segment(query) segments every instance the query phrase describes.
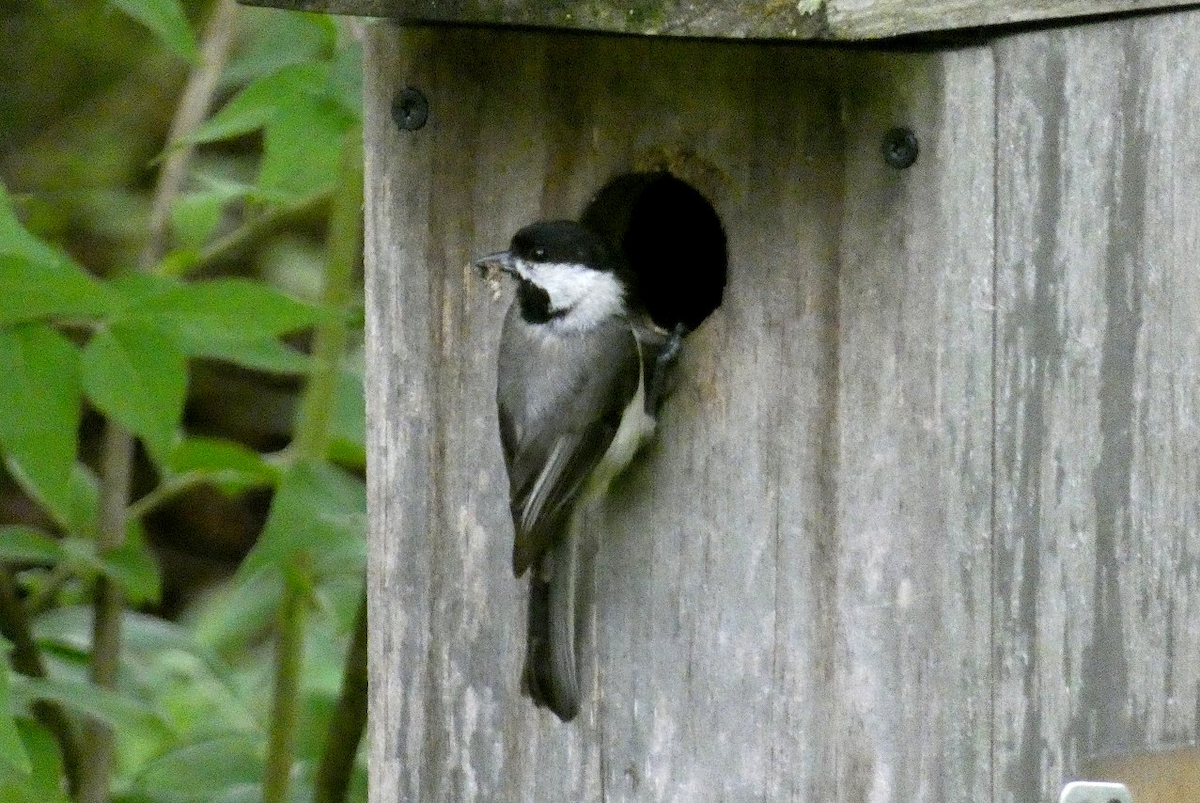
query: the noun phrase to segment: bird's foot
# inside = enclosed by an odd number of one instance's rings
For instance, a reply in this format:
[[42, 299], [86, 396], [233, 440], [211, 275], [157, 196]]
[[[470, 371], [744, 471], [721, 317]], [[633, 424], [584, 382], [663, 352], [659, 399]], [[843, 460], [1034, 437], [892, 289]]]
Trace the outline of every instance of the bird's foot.
[[645, 399], [645, 411], [652, 416], [656, 415], [665, 395], [667, 375], [678, 359], [682, 349], [682, 342], [688, 331], [686, 326], [681, 321], [674, 328], [655, 357], [654, 364], [648, 384], [647, 393]]

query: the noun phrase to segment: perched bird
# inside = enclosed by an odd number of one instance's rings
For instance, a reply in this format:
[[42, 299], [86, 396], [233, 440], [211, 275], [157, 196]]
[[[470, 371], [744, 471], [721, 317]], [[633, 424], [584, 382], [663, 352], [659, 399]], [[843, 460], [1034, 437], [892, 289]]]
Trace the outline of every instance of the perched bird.
[[575, 644], [579, 518], [591, 502], [600, 498], [653, 431], [665, 372], [677, 356], [684, 332], [681, 325], [669, 334], [652, 324], [639, 307], [634, 279], [618, 252], [592, 231], [573, 221], [550, 221], [531, 224], [516, 233], [508, 250], [486, 256], [475, 263], [484, 270], [500, 270], [517, 278], [517, 291], [504, 322], [499, 349], [497, 395], [500, 438], [510, 484], [511, 513], [514, 526], [513, 571], [518, 578], [530, 570], [527, 645], [522, 687], [533, 700], [567, 722], [579, 712], [580, 694]]

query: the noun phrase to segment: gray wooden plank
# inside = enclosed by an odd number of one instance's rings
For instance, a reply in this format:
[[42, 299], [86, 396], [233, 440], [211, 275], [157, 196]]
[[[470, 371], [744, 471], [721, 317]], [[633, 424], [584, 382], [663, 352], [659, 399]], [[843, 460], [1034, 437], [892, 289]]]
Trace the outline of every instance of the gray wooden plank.
[[548, 3], [538, 0], [339, 0], [241, 0], [247, 4], [306, 11], [384, 17], [411, 23], [527, 26], [643, 35], [806, 40], [813, 39], [853, 41], [950, 30], [1194, 6], [1196, 0], [799, 0], [793, 3], [768, 0], [638, 0], [629, 3], [610, 0], [570, 0]]
[[1200, 274], [1196, 211], [1200, 206], [1200, 104], [1194, 91], [1200, 72], [1200, 15], [1187, 13], [1013, 37], [997, 45], [998, 122], [997, 543], [996, 613], [997, 801], [1049, 800], [1063, 781], [1082, 775], [1091, 759], [1195, 741], [1200, 690], [1200, 494]]
[[[979, 48], [926, 57], [864, 55], [847, 61], [845, 123], [848, 142], [840, 261], [838, 539], [837, 628], [844, 636], [845, 662], [839, 669], [849, 708], [841, 725], [857, 737], [859, 772], [866, 785], [844, 799], [891, 801], [987, 801], [991, 792], [991, 467], [994, 94], [991, 51]], [[918, 137], [921, 151], [916, 165], [900, 171], [880, 157], [881, 134], [896, 125], [909, 126]]]
[[535, 0], [459, 0], [450, 3], [439, 0], [241, 0], [247, 4], [304, 11], [384, 17], [408, 23], [450, 23], [468, 25], [496, 25], [561, 29], [642, 35], [802, 39], [821, 38], [825, 26], [823, 0], [804, 0], [780, 3], [775, 0], [746, 0], [736, 3], [725, 0], [652, 0], [580, 2], [571, 1], [548, 3]]
[[[426, 657], [438, 649], [428, 623], [434, 562], [430, 550], [407, 550], [405, 540], [418, 541], [435, 531], [435, 484], [428, 481], [435, 469], [436, 366], [432, 357], [437, 329], [432, 290], [418, 266], [429, 238], [428, 205], [432, 151], [427, 141], [393, 139], [390, 117], [391, 75], [402, 58], [395, 36], [369, 40], [374, 49], [364, 64], [365, 206], [365, 294], [366, 320], [368, 484], [370, 551], [368, 567], [369, 632], [368, 637], [369, 689], [370, 793], [374, 800], [420, 799], [411, 784], [402, 791], [396, 765], [420, 760], [413, 748], [425, 734], [429, 711], [403, 675], [389, 666], [399, 652]], [[402, 182], [389, 168], [392, 161], [377, 144], [384, 139], [401, 150], [408, 169]], [[405, 235], [393, 239], [390, 233], [399, 231]]]
[[1194, 0], [1001, 0], [829, 0], [825, 8], [826, 23], [835, 38], [856, 39], [871, 39], [905, 34], [952, 30], [964, 28], [1073, 19], [1083, 22], [1090, 16], [1117, 14], [1194, 6]]
[[[374, 27], [367, 52], [369, 407], [371, 522], [371, 792], [373, 800], [781, 799], [911, 801], [982, 799], [988, 786], [988, 544], [990, 403], [991, 60], [986, 50], [879, 58], [786, 47], [453, 30], [399, 30]], [[592, 694], [576, 723], [566, 727], [519, 696], [517, 681], [523, 643], [523, 588], [509, 572], [510, 527], [492, 403], [496, 342], [503, 309], [466, 265], [533, 218], [576, 214], [602, 182], [621, 171], [673, 163], [714, 201], [730, 236], [731, 272], [725, 305], [689, 339], [658, 441], [592, 520], [593, 614], [582, 651]], [[881, 164], [879, 137], [902, 117], [927, 137], [919, 166], [899, 175]], [[404, 85], [420, 86], [432, 102], [430, 122], [419, 132], [396, 132], [388, 113], [391, 95]], [[901, 460], [903, 471], [885, 470], [885, 458]]]

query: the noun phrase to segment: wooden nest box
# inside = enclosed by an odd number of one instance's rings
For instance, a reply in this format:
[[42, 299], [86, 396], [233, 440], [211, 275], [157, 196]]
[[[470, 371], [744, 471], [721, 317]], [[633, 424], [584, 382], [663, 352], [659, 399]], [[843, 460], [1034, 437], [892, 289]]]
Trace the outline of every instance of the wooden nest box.
[[[1200, 715], [1200, 15], [1179, 2], [983, 0], [630, 1], [263, 0], [271, 5], [393, 18], [368, 27], [366, 85], [368, 391], [372, 560], [370, 581], [371, 791], [373, 801], [791, 800], [813, 803], [1053, 803], [1065, 782], [1086, 777], [1125, 781], [1139, 803], [1194, 801], [1200, 793], [1197, 720]], [[505, 306], [469, 264], [533, 220], [580, 216], [606, 187], [625, 201], [590, 212], [617, 230], [640, 230], [666, 275], [665, 317], [679, 300], [704, 322], [688, 337], [655, 441], [590, 521], [589, 607], [580, 649], [587, 697], [579, 717], [567, 726], [520, 695], [525, 587], [510, 572], [511, 529], [494, 402], [497, 344]], [[724, 232], [728, 271], [658, 258]]]

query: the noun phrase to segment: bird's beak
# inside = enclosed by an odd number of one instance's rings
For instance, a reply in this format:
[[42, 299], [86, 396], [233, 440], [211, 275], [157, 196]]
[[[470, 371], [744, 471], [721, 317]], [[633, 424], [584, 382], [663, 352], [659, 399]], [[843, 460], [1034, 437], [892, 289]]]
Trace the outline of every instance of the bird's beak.
[[503, 271], [514, 275], [517, 273], [513, 254], [506, 250], [487, 255], [475, 261], [474, 265], [483, 272], [486, 273], [496, 270]]

